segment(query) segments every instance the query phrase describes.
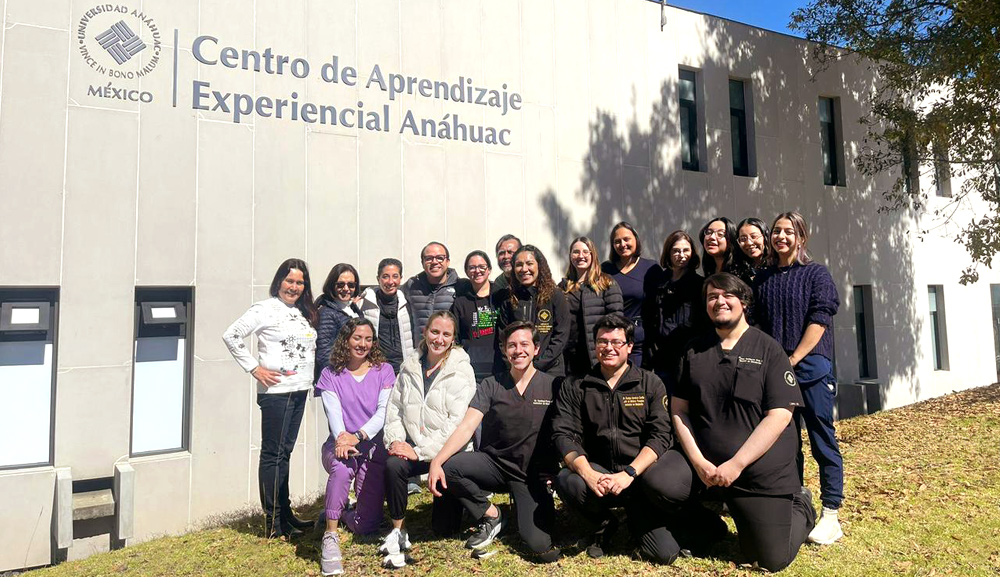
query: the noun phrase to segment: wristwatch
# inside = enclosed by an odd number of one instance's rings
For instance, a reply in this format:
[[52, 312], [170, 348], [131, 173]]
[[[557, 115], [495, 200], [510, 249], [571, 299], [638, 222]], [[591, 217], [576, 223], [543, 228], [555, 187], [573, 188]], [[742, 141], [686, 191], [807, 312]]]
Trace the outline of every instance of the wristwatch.
[[624, 472], [626, 472], [632, 479], [636, 478], [638, 474], [634, 467], [630, 465], [629, 465], [624, 468]]
[[367, 436], [364, 432], [364, 431], [360, 429], [354, 433], [354, 437], [355, 436], [360, 440], [358, 441], [363, 441], [367, 440]]

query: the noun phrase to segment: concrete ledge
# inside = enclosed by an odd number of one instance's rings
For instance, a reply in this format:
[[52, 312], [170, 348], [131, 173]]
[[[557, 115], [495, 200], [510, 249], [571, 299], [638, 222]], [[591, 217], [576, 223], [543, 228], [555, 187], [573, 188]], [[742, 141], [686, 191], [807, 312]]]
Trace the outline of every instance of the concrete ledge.
[[116, 539], [120, 540], [131, 539], [134, 535], [135, 470], [129, 463], [119, 463], [115, 465], [114, 483], [116, 527]]
[[74, 494], [72, 498], [73, 520], [78, 521], [94, 519], [105, 517], [113, 516], [115, 512], [115, 501], [113, 491], [110, 489], [99, 490], [79, 493]]
[[74, 518], [73, 503], [72, 478], [71, 469], [67, 467], [56, 469], [56, 509], [54, 523], [55, 542], [58, 549], [67, 549], [73, 545], [73, 522]]

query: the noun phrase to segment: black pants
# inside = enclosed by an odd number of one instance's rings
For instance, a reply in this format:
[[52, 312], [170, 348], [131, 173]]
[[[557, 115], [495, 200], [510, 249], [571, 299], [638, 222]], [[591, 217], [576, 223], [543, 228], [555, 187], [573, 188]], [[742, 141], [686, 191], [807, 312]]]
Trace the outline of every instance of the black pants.
[[[407, 488], [408, 480], [411, 476], [417, 476], [428, 473], [429, 467], [429, 462], [419, 461], [411, 461], [394, 456], [388, 456], [385, 467], [385, 491], [387, 505], [391, 519], [398, 521], [404, 519], [408, 500]], [[442, 497], [433, 499], [432, 510], [432, 530], [436, 535], [445, 536], [458, 532], [461, 528], [461, 520], [462, 506], [455, 498], [446, 492]]]
[[[749, 561], [755, 561], [762, 567], [773, 572], [781, 571], [792, 562], [802, 544], [815, 524], [815, 511], [802, 494], [770, 495], [751, 494], [738, 489], [713, 487], [707, 491], [726, 502], [736, 526], [741, 550]], [[705, 487], [681, 451], [673, 450], [666, 453], [642, 475], [644, 488], [649, 498], [657, 507], [666, 512], [674, 512], [687, 501], [705, 491]]]
[[308, 391], [299, 391], [291, 393], [257, 394], [257, 403], [261, 410], [261, 444], [258, 475], [261, 505], [271, 525], [265, 530], [276, 534], [286, 533], [290, 529], [289, 520], [293, 514], [290, 506], [289, 485], [289, 459], [295, 445], [305, 407]]
[[[590, 491], [582, 477], [566, 468], [559, 473], [555, 484], [560, 496], [564, 503], [576, 510], [593, 523], [600, 523], [609, 518], [613, 508], [623, 507], [626, 515], [626, 523], [633, 538], [637, 540], [643, 554], [657, 563], [671, 564], [680, 552], [680, 547], [669, 530], [663, 515], [652, 509], [637, 480], [619, 495], [608, 494], [601, 497]], [[607, 474], [608, 470], [596, 464], [590, 463], [595, 470]]]
[[554, 519], [554, 507], [552, 495], [546, 489], [545, 480], [537, 477], [528, 483], [514, 479], [499, 468], [493, 458], [483, 452], [462, 452], [454, 455], [443, 466], [448, 487], [447, 492], [455, 497], [476, 520], [482, 518], [490, 505], [488, 493], [509, 493], [514, 503], [519, 535], [532, 553], [541, 554], [552, 549], [551, 532]]

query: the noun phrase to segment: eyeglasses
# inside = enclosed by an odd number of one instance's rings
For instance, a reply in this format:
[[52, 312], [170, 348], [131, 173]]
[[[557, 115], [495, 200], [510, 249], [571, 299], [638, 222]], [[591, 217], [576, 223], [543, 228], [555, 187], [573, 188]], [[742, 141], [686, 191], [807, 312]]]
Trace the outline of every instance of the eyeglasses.
[[719, 230], [706, 230], [703, 237], [711, 237], [713, 236], [719, 238], [724, 238], [726, 235], [726, 231], [723, 229]]
[[745, 243], [749, 241], [757, 241], [764, 237], [760, 233], [755, 233], [748, 236], [739, 236], [737, 240], [740, 243]]
[[336, 282], [335, 286], [339, 289], [347, 288], [349, 289], [353, 289], [358, 285], [354, 282]]
[[604, 339], [597, 339], [596, 342], [597, 347], [612, 347], [617, 350], [623, 347], [627, 342], [623, 340], [617, 339], [612, 340]]
[[484, 272], [488, 270], [490, 268], [486, 265], [471, 265], [467, 267], [466, 266], [466, 270], [470, 272], [482, 271]]
[[433, 262], [439, 262], [444, 263], [447, 259], [447, 255], [427, 255], [423, 257], [423, 261], [428, 263]]

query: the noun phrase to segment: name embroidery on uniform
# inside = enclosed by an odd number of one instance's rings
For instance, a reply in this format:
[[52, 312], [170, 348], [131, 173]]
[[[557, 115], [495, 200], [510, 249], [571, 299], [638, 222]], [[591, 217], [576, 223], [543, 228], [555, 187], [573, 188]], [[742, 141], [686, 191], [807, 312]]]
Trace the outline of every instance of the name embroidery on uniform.
[[545, 399], [534, 399], [532, 402], [533, 405], [543, 406], [547, 406], [551, 405], [552, 401], [553, 400]]
[[762, 359], [758, 359], [749, 357], [745, 357], [739, 356], [738, 359], [738, 363], [743, 363], [757, 365], [762, 365], [763, 363]]
[[644, 395], [638, 394], [639, 395], [634, 394], [632, 395], [623, 395], [621, 398], [623, 407], [628, 408], [640, 408], [645, 406], [645, 399]]

